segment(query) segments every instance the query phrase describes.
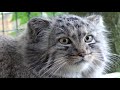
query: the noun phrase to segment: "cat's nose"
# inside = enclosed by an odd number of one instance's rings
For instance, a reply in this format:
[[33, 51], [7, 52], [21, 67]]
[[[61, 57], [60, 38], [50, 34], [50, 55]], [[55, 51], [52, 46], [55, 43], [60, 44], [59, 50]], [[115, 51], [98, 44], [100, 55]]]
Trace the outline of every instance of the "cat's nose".
[[77, 54], [81, 57], [83, 57], [87, 54], [84, 52], [80, 52]]

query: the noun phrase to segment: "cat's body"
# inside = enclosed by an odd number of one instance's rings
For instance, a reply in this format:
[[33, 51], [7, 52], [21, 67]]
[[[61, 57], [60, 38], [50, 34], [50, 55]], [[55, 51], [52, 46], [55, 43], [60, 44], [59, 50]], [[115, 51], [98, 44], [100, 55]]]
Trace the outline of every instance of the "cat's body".
[[104, 72], [106, 63], [106, 62], [110, 61], [108, 56], [109, 52], [109, 47], [107, 42], [106, 33], [105, 35], [106, 30], [104, 26], [102, 21], [102, 17], [100, 16], [92, 15], [94, 16], [84, 17], [83, 18], [73, 15], [65, 15], [57, 17], [50, 21], [39, 18], [35, 18], [29, 21], [28, 24], [28, 29], [24, 31], [22, 35], [16, 39], [9, 38], [2, 36], [0, 38], [0, 77], [5, 78], [3, 77], [10, 78], [37, 78], [41, 77], [46, 78], [50, 77], [55, 78], [61, 77], [62, 78], [91, 78], [100, 77], [103, 72]]

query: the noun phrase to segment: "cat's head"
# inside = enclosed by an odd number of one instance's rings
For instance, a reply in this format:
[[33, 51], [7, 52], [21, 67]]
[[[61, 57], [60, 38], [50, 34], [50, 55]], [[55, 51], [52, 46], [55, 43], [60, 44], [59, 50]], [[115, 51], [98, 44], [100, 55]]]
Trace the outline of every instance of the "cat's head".
[[81, 17], [74, 15], [61, 15], [63, 16], [59, 16], [52, 18], [54, 19], [49, 20], [38, 18], [34, 18], [29, 21], [28, 24], [29, 39], [26, 51], [26, 55], [28, 60], [29, 60], [30, 65], [37, 74], [44, 77], [46, 75], [50, 76], [69, 77], [92, 77], [95, 71], [96, 72], [101, 73], [107, 60], [107, 55], [109, 48], [107, 42], [105, 25], [104, 27], [103, 22], [102, 16], [98, 15], [93, 15], [86, 17]]

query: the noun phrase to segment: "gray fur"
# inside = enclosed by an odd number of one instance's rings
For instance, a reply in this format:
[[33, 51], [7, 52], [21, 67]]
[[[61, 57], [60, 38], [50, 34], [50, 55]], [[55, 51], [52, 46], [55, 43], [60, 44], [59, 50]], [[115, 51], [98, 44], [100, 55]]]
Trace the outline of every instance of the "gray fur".
[[[103, 23], [102, 16], [97, 15], [93, 15], [86, 17], [81, 17], [74, 15], [62, 15], [49, 20], [40, 18], [38, 17], [31, 19], [28, 23], [27, 31], [26, 29], [18, 38], [14, 39], [2, 36], [0, 38], [0, 77], [3, 78], [91, 78], [100, 77], [100, 75], [104, 73], [106, 64], [106, 62], [109, 62], [109, 58], [108, 55], [110, 51], [110, 49], [108, 45], [107, 36], [106, 32], [107, 32]], [[88, 34], [93, 36], [94, 43], [89, 43], [85, 42], [85, 38]], [[69, 39], [70, 43], [65, 45], [59, 42], [59, 38], [60, 39], [64, 37]], [[80, 62], [81, 58], [82, 59], [84, 60]]]

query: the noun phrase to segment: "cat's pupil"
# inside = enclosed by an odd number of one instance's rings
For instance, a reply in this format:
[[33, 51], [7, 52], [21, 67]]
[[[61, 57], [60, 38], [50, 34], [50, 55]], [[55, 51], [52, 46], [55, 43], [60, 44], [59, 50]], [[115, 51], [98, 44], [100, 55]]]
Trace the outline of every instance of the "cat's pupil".
[[89, 40], [89, 37], [87, 35], [86, 40]]
[[64, 39], [63, 38], [63, 42], [66, 42], [68, 40]]

